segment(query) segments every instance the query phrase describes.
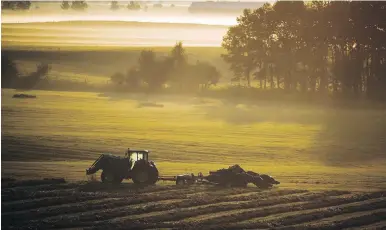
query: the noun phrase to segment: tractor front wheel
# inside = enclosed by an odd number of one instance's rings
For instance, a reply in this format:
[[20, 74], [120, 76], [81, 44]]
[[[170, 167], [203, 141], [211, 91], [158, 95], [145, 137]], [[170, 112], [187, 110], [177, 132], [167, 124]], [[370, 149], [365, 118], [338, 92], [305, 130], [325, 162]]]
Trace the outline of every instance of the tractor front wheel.
[[122, 182], [123, 178], [117, 175], [112, 172], [104, 170], [101, 174], [101, 179], [103, 183], [114, 184], [120, 184]]

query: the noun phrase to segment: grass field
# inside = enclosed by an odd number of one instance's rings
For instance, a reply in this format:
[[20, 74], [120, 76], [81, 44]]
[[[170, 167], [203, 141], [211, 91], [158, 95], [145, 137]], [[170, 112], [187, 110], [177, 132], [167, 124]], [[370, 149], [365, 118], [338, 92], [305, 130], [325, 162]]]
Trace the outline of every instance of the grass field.
[[[37, 99], [12, 99], [14, 90], [2, 90], [2, 177], [40, 175], [49, 176], [52, 172], [57, 176], [61, 175], [74, 180], [84, 177], [84, 169], [104, 151], [122, 155], [127, 147], [152, 150], [151, 156], [158, 164], [163, 174], [173, 174], [185, 172], [203, 172], [237, 163], [256, 171], [274, 175], [287, 187], [300, 186], [311, 187], [376, 188], [385, 188], [385, 136], [386, 112], [382, 110], [365, 111], [357, 110], [336, 110], [332, 109], [260, 104], [252, 105], [222, 102], [217, 100], [166, 96], [129, 95], [43, 91], [35, 91], [27, 92], [37, 95]], [[163, 104], [164, 108], [137, 107], [146, 100]], [[22, 173], [23, 168], [27, 168], [26, 173]]]
[[[240, 104], [206, 98], [186, 98], [179, 96], [159, 96], [48, 91], [30, 91], [25, 93], [37, 95], [37, 99], [15, 99], [11, 96], [18, 91], [2, 89], [2, 227], [6, 229], [43, 228], [159, 228], [233, 228], [336, 229], [361, 227], [366, 226], [370, 229], [385, 229], [386, 205], [386, 173], [385, 136], [386, 112], [382, 110], [349, 110], [274, 104]], [[127, 182], [117, 187], [106, 187], [97, 182], [86, 183], [85, 169], [102, 153], [109, 152], [122, 155], [127, 147], [151, 150], [150, 158], [155, 161], [162, 175], [174, 175], [185, 172], [204, 173], [237, 163], [246, 169], [274, 176], [282, 184], [269, 191], [261, 191], [253, 187], [241, 189], [223, 189], [207, 186], [177, 187], [168, 182], [160, 182], [155, 186], [140, 189]], [[70, 183], [52, 184], [47, 181], [5, 183], [6, 178], [28, 180], [42, 178], [63, 177]], [[145, 101], [163, 104], [164, 108], [138, 107]]]

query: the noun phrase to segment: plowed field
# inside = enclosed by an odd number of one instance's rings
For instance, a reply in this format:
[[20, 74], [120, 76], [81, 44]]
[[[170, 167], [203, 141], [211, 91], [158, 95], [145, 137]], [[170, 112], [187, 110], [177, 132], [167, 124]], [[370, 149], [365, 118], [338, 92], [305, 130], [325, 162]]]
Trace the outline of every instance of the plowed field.
[[223, 188], [199, 185], [184, 187], [170, 185], [154, 186], [139, 188], [127, 183], [113, 187], [106, 186], [98, 182], [80, 183], [67, 183], [55, 180], [3, 182], [2, 195], [2, 228], [7, 229], [26, 229], [81, 228], [123, 228], [170, 228], [187, 229], [230, 228], [234, 229], [247, 228], [322, 229], [326, 228], [336, 229], [360, 227], [368, 227], [372, 229], [379, 229], [386, 228], [386, 192], [379, 191], [373, 192], [353, 192], [333, 190], [327, 191], [312, 191], [296, 189], [283, 189], [259, 190], [255, 188]]

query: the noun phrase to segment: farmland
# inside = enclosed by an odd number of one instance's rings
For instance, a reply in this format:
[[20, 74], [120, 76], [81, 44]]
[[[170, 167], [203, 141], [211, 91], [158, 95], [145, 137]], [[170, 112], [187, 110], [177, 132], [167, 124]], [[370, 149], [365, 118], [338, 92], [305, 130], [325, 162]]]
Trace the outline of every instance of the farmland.
[[[187, 17], [186, 10], [172, 7], [163, 13], [154, 8], [152, 14], [144, 12], [111, 11], [106, 4], [92, 13], [64, 11], [52, 3], [52, 9], [36, 7], [27, 11], [9, 11], [3, 14], [2, 33], [2, 61], [1, 125], [2, 229], [156, 229], [163, 228], [192, 229], [386, 229], [386, 107], [376, 102], [384, 93], [385, 44], [381, 18], [385, 5], [370, 3], [326, 4], [326, 10], [301, 11], [308, 8], [296, 4], [254, 11], [239, 21], [241, 26], [228, 30], [236, 21], [228, 24], [223, 16]], [[204, 173], [237, 164], [245, 169], [272, 176], [282, 183], [266, 190], [249, 185], [243, 189], [197, 184], [186, 186], [164, 181], [145, 187], [126, 181], [118, 185], [100, 183], [100, 171], [93, 177], [87, 177], [84, 172], [103, 152], [122, 156], [127, 147], [150, 150], [150, 160], [155, 161], [161, 176], [173, 176], [184, 173]], [[145, 62], [143, 49], [152, 49], [155, 61]], [[182, 40], [184, 49], [175, 56], [171, 46]], [[166, 57], [172, 57], [173, 62], [187, 60], [189, 64], [174, 68]], [[17, 92], [37, 96], [26, 98], [12, 98]], [[217, 82], [207, 90], [197, 91], [199, 85], [206, 85]], [[364, 39], [363, 34], [368, 34], [370, 39]], [[225, 59], [223, 53], [232, 54]], [[226, 87], [236, 83], [239, 87]]]
[[[37, 99], [13, 99], [12, 94], [22, 92], [2, 89], [2, 228], [68, 228], [105, 227], [124, 228], [130, 227], [145, 228], [208, 228], [212, 227], [245, 228], [337, 228], [366, 226], [370, 228], [385, 227], [386, 206], [385, 191], [385, 132], [385, 110], [373, 110], [337, 109], [261, 103], [249, 104], [204, 98], [179, 97], [168, 95], [85, 93], [34, 90], [26, 93], [37, 95]], [[169, 182], [160, 182], [155, 186], [141, 189], [126, 182], [117, 187], [106, 187], [97, 182], [86, 183], [85, 169], [102, 153], [107, 151], [121, 156], [127, 147], [151, 150], [150, 158], [156, 162], [162, 175], [172, 175], [188, 172], [203, 173], [237, 163], [249, 170], [270, 174], [282, 183], [271, 191], [261, 191], [253, 187], [238, 189], [223, 189], [207, 186], [178, 187]], [[66, 178], [67, 183], [40, 181], [36, 178]], [[151, 102], [163, 104], [162, 108], [138, 106], [143, 102]], [[19, 181], [7, 183], [6, 178], [13, 178]]]
[[386, 215], [386, 200], [384, 192], [370, 192], [364, 193], [341, 191], [310, 191], [298, 189], [274, 189], [270, 191], [259, 191], [254, 188], [234, 189], [221, 189], [213, 187], [199, 186], [180, 187], [168, 185], [139, 188], [126, 183], [116, 187], [107, 187], [97, 183], [77, 184], [46, 180], [27, 184], [19, 183], [9, 183], [2, 186], [2, 225], [17, 229], [76, 228], [97, 229], [112, 228], [116, 229], [139, 228], [177, 228], [189, 229], [228, 228], [232, 229], [247, 228], [317, 229], [331, 228], [338, 229], [359, 226], [373, 228], [385, 228], [384, 218]]

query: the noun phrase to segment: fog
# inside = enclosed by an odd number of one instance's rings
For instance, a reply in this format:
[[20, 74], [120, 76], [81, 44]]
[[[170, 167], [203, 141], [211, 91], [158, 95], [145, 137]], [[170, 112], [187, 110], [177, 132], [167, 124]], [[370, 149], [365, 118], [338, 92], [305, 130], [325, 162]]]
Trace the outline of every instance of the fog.
[[124, 2], [120, 2], [121, 9], [114, 11], [110, 10], [110, 4], [108, 3], [95, 2], [89, 3], [89, 7], [86, 11], [81, 12], [70, 10], [62, 10], [60, 7], [60, 2], [53, 3], [33, 2], [30, 10], [25, 12], [21, 12], [5, 10], [2, 11], [2, 23], [19, 23], [42, 22], [69, 21], [95, 21], [93, 20], [116, 21], [143, 22], [188, 23], [215, 25], [232, 25], [236, 24], [236, 20], [237, 14], [222, 14], [218, 13], [208, 14], [192, 14], [188, 12], [189, 3], [173, 3], [174, 7], [171, 7], [171, 3], [164, 3], [164, 8], [153, 8], [150, 3], [148, 10], [131, 11], [125, 8]]
[[176, 41], [181, 41], [187, 46], [220, 46], [222, 39], [228, 27], [236, 23], [237, 14], [221, 14], [217, 13], [191, 14], [188, 10], [190, 3], [186, 2], [168, 3], [163, 1], [163, 8], [153, 8], [153, 4], [148, 4], [148, 10], [132, 11], [125, 8], [124, 2], [120, 2], [122, 8], [116, 11], [110, 10], [110, 3], [96, 2], [89, 3], [89, 8], [83, 12], [71, 10], [62, 10], [59, 2], [33, 2], [30, 10], [20, 12], [9, 10], [2, 10], [2, 47], [28, 47], [41, 46], [48, 47], [85, 46], [167, 46], [174, 45]]

